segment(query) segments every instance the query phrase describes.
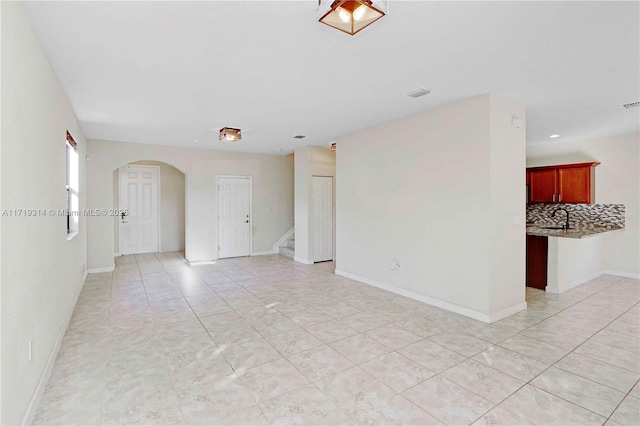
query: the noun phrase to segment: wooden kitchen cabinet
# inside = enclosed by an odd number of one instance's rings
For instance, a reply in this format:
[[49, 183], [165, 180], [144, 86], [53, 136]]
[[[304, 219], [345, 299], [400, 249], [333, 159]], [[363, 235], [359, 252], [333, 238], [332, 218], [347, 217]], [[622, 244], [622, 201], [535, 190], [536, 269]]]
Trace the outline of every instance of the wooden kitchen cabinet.
[[591, 204], [594, 200], [594, 196], [593, 191], [595, 187], [594, 182], [594, 174], [590, 166], [580, 167], [558, 168], [558, 186], [559, 202], [566, 203], [576, 203]]
[[556, 196], [557, 188], [558, 174], [556, 169], [542, 169], [538, 170], [530, 170], [530, 182], [529, 193], [531, 203], [549, 203], [556, 202], [555, 198]]
[[591, 161], [590, 163], [584, 163], [528, 168], [527, 171], [527, 180], [529, 188], [529, 203], [559, 203], [582, 204], [592, 204], [595, 200], [595, 181], [594, 183], [595, 173], [594, 168], [600, 163]]
[[527, 235], [526, 240], [526, 286], [543, 290], [546, 290], [548, 267], [548, 237]]

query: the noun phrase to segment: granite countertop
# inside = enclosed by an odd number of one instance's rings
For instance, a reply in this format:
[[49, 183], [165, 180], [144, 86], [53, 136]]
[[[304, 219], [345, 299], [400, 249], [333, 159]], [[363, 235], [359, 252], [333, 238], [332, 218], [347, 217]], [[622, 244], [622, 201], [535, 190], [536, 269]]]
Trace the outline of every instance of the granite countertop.
[[622, 227], [616, 226], [598, 226], [587, 228], [573, 228], [568, 230], [556, 229], [544, 229], [541, 225], [527, 224], [526, 227], [526, 234], [528, 235], [550, 237], [575, 238], [579, 239], [607, 232], [623, 229]]

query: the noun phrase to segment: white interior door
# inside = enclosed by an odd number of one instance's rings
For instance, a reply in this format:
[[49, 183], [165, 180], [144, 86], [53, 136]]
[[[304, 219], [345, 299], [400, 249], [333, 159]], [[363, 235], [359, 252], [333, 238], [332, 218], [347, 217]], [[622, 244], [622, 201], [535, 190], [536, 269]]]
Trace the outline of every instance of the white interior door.
[[145, 166], [127, 165], [119, 169], [119, 209], [128, 211], [128, 216], [120, 216], [119, 231], [120, 253], [124, 255], [154, 252], [159, 252], [159, 238], [158, 234], [159, 224], [159, 168], [155, 166]]
[[333, 196], [332, 192], [333, 182], [333, 177], [313, 176], [312, 215], [313, 245], [313, 262], [333, 260]]
[[249, 177], [219, 177], [218, 180], [219, 233], [218, 231], [219, 251], [218, 257], [223, 258], [249, 256], [251, 252], [251, 182]]

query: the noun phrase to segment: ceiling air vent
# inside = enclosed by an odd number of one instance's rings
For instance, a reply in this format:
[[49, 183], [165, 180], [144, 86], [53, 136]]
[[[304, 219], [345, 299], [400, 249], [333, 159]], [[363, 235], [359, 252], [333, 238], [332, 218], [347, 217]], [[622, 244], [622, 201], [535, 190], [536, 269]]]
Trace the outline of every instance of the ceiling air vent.
[[635, 101], [637, 102], [633, 102], [625, 104], [622, 105], [623, 108], [628, 109], [636, 108], [640, 107], [640, 101]]
[[297, 135], [292, 138], [297, 139], [302, 139], [306, 137], [307, 136], [301, 135]]
[[420, 88], [407, 93], [406, 94], [406, 95], [413, 98], [417, 98], [428, 94], [431, 93], [431, 90], [422, 88]]

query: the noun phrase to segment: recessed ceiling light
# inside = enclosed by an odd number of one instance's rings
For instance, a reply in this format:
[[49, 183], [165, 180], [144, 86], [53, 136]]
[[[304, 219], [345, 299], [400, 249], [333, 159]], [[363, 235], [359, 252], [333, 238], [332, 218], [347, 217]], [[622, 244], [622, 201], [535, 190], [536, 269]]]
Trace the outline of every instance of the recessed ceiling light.
[[284, 150], [281, 148], [276, 149], [277, 152], [280, 152]]
[[561, 135], [555, 134], [548, 136], [551, 138], [557, 138]]
[[195, 142], [193, 143], [199, 143], [199, 140], [197, 139], [193, 141]]

